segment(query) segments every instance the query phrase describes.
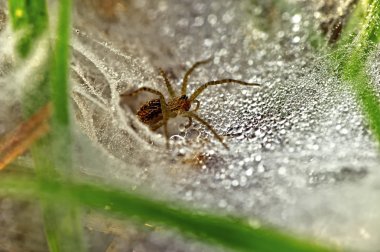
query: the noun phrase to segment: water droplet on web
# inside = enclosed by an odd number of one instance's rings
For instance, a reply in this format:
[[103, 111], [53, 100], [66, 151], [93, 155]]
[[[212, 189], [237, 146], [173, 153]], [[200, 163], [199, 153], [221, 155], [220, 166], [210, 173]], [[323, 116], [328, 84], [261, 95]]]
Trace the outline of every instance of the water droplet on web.
[[169, 139], [171, 143], [171, 144], [176, 145], [183, 145], [185, 142], [186, 141], [185, 138], [179, 135], [174, 135], [169, 138]]
[[250, 168], [246, 170], [245, 174], [248, 176], [252, 176], [253, 174], [253, 168]]
[[285, 167], [280, 167], [278, 170], [278, 174], [282, 175], [286, 175], [287, 170], [286, 169]]
[[262, 173], [265, 172], [265, 167], [263, 163], [261, 162], [260, 162], [257, 167], [257, 171], [258, 173]]
[[224, 200], [220, 200], [218, 204], [219, 207], [221, 208], [225, 208], [227, 206], [227, 202]]
[[193, 26], [198, 27], [202, 26], [204, 23], [204, 18], [202, 17], [198, 17], [196, 18], [195, 19], [193, 25]]
[[296, 15], [292, 16], [291, 22], [294, 24], [299, 23], [301, 21], [302, 17], [300, 14], [294, 14]]
[[217, 23], [218, 19], [216, 15], [215, 14], [211, 14], [207, 17], [207, 21], [211, 24], [209, 25], [213, 26]]

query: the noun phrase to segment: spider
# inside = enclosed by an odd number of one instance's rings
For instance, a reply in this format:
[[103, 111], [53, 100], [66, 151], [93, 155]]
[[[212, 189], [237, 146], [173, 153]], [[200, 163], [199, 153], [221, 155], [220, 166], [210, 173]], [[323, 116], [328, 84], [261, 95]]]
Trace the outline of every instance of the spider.
[[[169, 149], [169, 141], [167, 124], [169, 119], [179, 116], [185, 117], [189, 120], [185, 127], [185, 128], [189, 128], [192, 124], [193, 119], [207, 127], [224, 147], [228, 150], [228, 146], [223, 141], [222, 137], [214, 130], [212, 126], [198, 115], [196, 113], [200, 106], [200, 102], [196, 99], [207, 87], [215, 85], [226, 84], [238, 84], [248, 86], [260, 86], [260, 84], [254, 83], [250, 83], [239, 80], [231, 79], [223, 79], [211, 81], [205, 83], [199, 87], [189, 96], [186, 94], [188, 81], [189, 77], [194, 70], [199, 66], [210, 62], [212, 58], [205, 60], [196, 62], [185, 74], [183, 80], [182, 80], [181, 93], [179, 94], [175, 92], [168, 78], [167, 74], [163, 69], [159, 68], [160, 73], [163, 78], [170, 97], [167, 101], [161, 92], [149, 87], [143, 87], [131, 92], [124, 92], [119, 96], [123, 99], [132, 96], [134, 96], [142, 92], [148, 92], [158, 96], [159, 98], [150, 100], [141, 106], [137, 113], [137, 115], [140, 121], [149, 126], [152, 131], [155, 131], [164, 126], [164, 133], [166, 140], [166, 145]], [[195, 107], [192, 111], [190, 109], [195, 102]]]

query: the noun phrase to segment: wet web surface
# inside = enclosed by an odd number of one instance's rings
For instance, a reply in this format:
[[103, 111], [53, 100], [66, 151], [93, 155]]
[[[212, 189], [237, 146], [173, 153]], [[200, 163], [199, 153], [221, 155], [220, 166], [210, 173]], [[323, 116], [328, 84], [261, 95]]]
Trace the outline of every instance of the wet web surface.
[[[378, 199], [379, 177], [378, 166], [379, 162], [378, 147], [372, 137], [350, 89], [335, 77], [325, 55], [317, 55], [307, 43], [308, 28], [313, 27], [315, 7], [307, 2], [292, 1], [300, 9], [282, 13], [266, 1], [142, 1], [115, 1], [106, 4], [95, 1], [84, 1], [76, 4], [72, 45], [73, 55], [71, 64], [73, 113], [80, 128], [76, 132], [76, 160], [80, 173], [131, 189], [135, 189], [153, 197], [212, 212], [241, 216], [254, 219], [323, 241], [363, 251], [373, 251], [380, 246], [378, 225], [380, 217]], [[138, 121], [134, 113], [139, 105], [151, 97], [142, 96], [121, 103], [119, 94], [144, 86], [155, 88], [167, 95], [163, 80], [158, 73], [158, 66], [167, 71], [176, 90], [180, 90], [181, 80], [186, 70], [195, 62], [212, 56], [214, 60], [193, 72], [189, 84], [189, 92], [209, 80], [229, 78], [261, 83], [261, 88], [230, 85], [208, 88], [199, 98], [201, 104], [198, 114], [211, 124], [230, 147], [227, 151], [204, 126], [194, 123], [192, 127], [185, 129], [181, 120], [170, 120], [171, 150], [167, 152], [161, 132], [153, 133]], [[137, 229], [116, 233], [115, 250], [130, 247], [148, 251], [154, 248], [164, 251], [210, 251], [209, 247], [180, 239], [176, 233]], [[375, 83], [378, 84], [378, 64], [375, 59], [369, 69]], [[101, 235], [105, 243], [113, 240]], [[91, 144], [98, 148], [87, 148]]]

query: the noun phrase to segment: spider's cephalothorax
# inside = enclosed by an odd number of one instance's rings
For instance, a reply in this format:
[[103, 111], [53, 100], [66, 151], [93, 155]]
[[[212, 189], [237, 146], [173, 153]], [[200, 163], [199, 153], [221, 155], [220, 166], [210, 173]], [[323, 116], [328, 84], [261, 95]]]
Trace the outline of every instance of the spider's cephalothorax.
[[[159, 98], [153, 99], [141, 106], [137, 113], [137, 115], [141, 122], [147, 125], [154, 131], [158, 129], [162, 126], [164, 127], [164, 133], [167, 141], [167, 145], [169, 147], [167, 123], [169, 118], [173, 118], [179, 116], [185, 117], [189, 119], [189, 123], [184, 127], [190, 127], [192, 123], [192, 119], [194, 119], [207, 127], [222, 144], [228, 149], [227, 145], [223, 141], [223, 140], [209, 124], [195, 113], [199, 109], [200, 103], [196, 98], [209, 86], [229, 83], [250, 86], [260, 86], [256, 83], [248, 83], [243, 81], [231, 79], [225, 79], [210, 81], [202, 85], [189, 96], [186, 95], [188, 79], [190, 75], [196, 67], [202, 64], [208, 63], [211, 59], [197, 62], [186, 72], [182, 82], [181, 94], [179, 95], [175, 92], [170, 83], [166, 73], [160, 68], [160, 72], [165, 81], [166, 86], [170, 96], [170, 100], [166, 101], [162, 93], [154, 89], [147, 87], [142, 87], [134, 91], [121, 94], [122, 99], [127, 97], [136, 95], [141, 92], [145, 91], [159, 96]], [[190, 110], [194, 102], [196, 105], [194, 109]]]

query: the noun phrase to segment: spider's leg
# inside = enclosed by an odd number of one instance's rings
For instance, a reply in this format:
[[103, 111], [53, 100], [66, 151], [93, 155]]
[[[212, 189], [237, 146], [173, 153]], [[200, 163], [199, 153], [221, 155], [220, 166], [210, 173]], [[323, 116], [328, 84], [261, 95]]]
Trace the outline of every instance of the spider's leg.
[[196, 107], [193, 111], [192, 109], [192, 112], [195, 112], [199, 109], [200, 105], [200, 101], [199, 100], [195, 100], [192, 102], [196, 103]]
[[182, 83], [181, 91], [181, 95], [186, 95], [187, 89], [187, 87], [188, 79], [190, 75], [194, 70], [197, 67], [202, 64], [205, 64], [210, 62], [212, 58], [210, 58], [205, 60], [197, 62], [185, 73]]
[[120, 97], [122, 97], [135, 96], [142, 92], [147, 92], [157, 95], [161, 97], [161, 96], [163, 97], [162, 93], [154, 89], [147, 87], [141, 87], [136, 90], [131, 92], [128, 92], [128, 91], [121, 94], [120, 93]]
[[164, 132], [166, 140], [166, 145], [168, 149], [169, 147], [169, 141], [167, 125], [168, 118], [168, 114], [166, 106], [166, 102], [164, 97], [162, 93], [154, 89], [147, 87], [142, 87], [134, 91], [127, 93], [127, 92], [120, 95], [122, 97], [134, 96], [142, 92], [148, 92], [159, 96], [160, 98], [161, 109], [163, 117]]
[[[150, 128], [152, 131], [156, 131], [157, 130], [161, 127], [162, 127], [164, 123], [162, 122], [164, 121], [161, 121], [157, 123], [156, 124], [151, 126]], [[183, 116], [185, 117], [189, 120], [187, 124], [186, 123], [185, 128], [189, 128], [192, 124], [192, 118], [188, 116]]]
[[174, 90], [170, 82], [166, 73], [163, 69], [159, 68], [160, 73], [162, 77], [163, 77], [168, 91], [171, 98], [175, 97], [176, 95]]
[[256, 83], [250, 83], [238, 80], [232, 79], [222, 79], [220, 80], [210, 81], [204, 84], [194, 91], [194, 93], [190, 96], [189, 100], [192, 101], [193, 101], [208, 87], [213, 85], [228, 84], [236, 84], [248, 86], [260, 86], [260, 84]]
[[192, 117], [188, 116], [183, 116], [186, 117], [187, 117], [189, 121], [188, 122], [185, 126], [186, 129], [190, 127], [192, 124]]
[[151, 132], [152, 131], [155, 131], [162, 127], [163, 126], [164, 126], [164, 130], [166, 141], [166, 145], [168, 149], [169, 147], [169, 139], [167, 129], [167, 121], [166, 119], [166, 123], [163, 121], [161, 121], [150, 127]]
[[214, 135], [227, 150], [229, 149], [228, 147], [223, 141], [222, 137], [219, 135], [217, 133], [210, 124], [196, 114], [192, 112], [189, 111], [182, 114], [184, 116], [193, 118], [199, 122], [207, 127]]

